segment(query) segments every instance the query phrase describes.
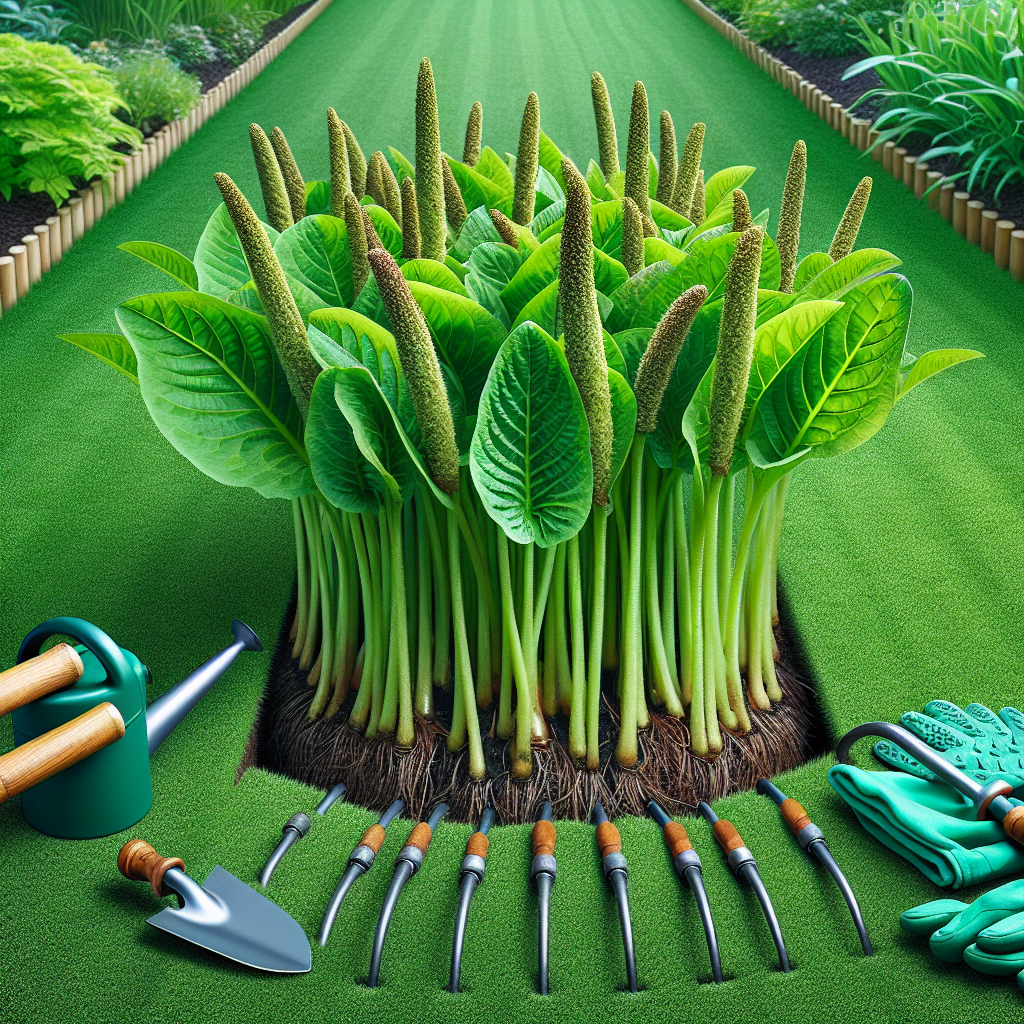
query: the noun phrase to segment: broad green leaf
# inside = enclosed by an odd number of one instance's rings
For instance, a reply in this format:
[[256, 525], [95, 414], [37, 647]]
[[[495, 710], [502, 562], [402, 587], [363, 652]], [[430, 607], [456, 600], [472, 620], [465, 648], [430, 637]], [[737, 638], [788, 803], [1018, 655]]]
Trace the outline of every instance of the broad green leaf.
[[565, 202], [562, 198], [536, 214], [530, 225], [531, 233], [538, 239], [555, 223], [560, 221], [564, 218]]
[[705, 211], [714, 211], [724, 199], [731, 203], [731, 193], [736, 189], [741, 188], [757, 169], [750, 166], [737, 165], [718, 171], [708, 179], [705, 185]]
[[624, 195], [625, 174], [625, 170], [621, 170], [608, 178], [605, 185], [613, 197], [621, 201]]
[[398, 356], [395, 341], [390, 332], [375, 322], [351, 309], [327, 308], [315, 312], [310, 319], [309, 342], [315, 358], [325, 369], [338, 365], [351, 365], [350, 360], [354, 359], [369, 370], [380, 384], [389, 401], [396, 401], [398, 392]]
[[565, 182], [561, 167], [563, 155], [556, 145], [551, 141], [542, 129], [539, 134], [539, 165], [549, 172], [564, 192]]
[[451, 254], [446, 254], [443, 261], [444, 265], [453, 272], [458, 279], [465, 285], [466, 280], [467, 270], [465, 265], [457, 260]]
[[609, 491], [619, 477], [626, 460], [635, 433], [637, 413], [636, 399], [632, 389], [623, 374], [610, 366], [608, 371], [613, 433], [611, 473]]
[[345, 221], [326, 214], [308, 215], [281, 233], [273, 247], [284, 272], [303, 285], [330, 307], [351, 306], [354, 296], [351, 260]]
[[515, 184], [513, 174], [495, 151], [489, 147], [484, 147], [473, 170], [480, 175], [490, 180], [498, 189], [503, 196], [513, 192]]
[[120, 334], [85, 333], [57, 335], [60, 339], [70, 343], [96, 356], [99, 360], [118, 371], [138, 386], [139, 384], [137, 363], [135, 354], [126, 338]]
[[691, 222], [667, 206], [658, 202], [652, 198], [651, 204], [651, 216], [658, 229], [668, 231], [684, 232], [692, 228]]
[[[464, 392], [460, 382], [452, 370], [445, 363], [440, 362], [440, 368], [452, 417], [457, 446], [460, 456], [460, 465], [467, 465], [470, 441], [472, 433], [472, 423], [467, 431], [467, 424], [471, 419], [475, 425], [475, 416], [467, 418]], [[391, 401], [390, 396], [386, 395], [397, 413], [399, 422], [413, 447], [418, 450], [422, 448], [422, 435], [410, 394], [407, 381], [403, 376], [400, 380], [397, 402]]]
[[[214, 212], [201, 235], [194, 258], [199, 291], [224, 299], [247, 284], [251, 277], [246, 261], [225, 204], [221, 203]], [[278, 232], [264, 223], [264, 228], [272, 246], [278, 237]]]
[[663, 239], [646, 237], [644, 241], [645, 267], [661, 261], [666, 261], [672, 266], [676, 266], [685, 259], [685, 253]]
[[506, 336], [506, 331], [500, 322], [473, 300], [421, 282], [410, 281], [410, 290], [424, 314], [441, 361], [452, 369], [462, 386], [468, 410], [475, 411], [489, 370], [495, 356]]
[[473, 210], [481, 206], [488, 210], [501, 206], [502, 202], [510, 193], [477, 171], [448, 156], [447, 160], [468, 210]]
[[[550, 172], [543, 167], [539, 165], [536, 183], [537, 209], [543, 209], [553, 203], [564, 201], [565, 197], [563, 188]], [[542, 197], [545, 202], [541, 203]]]
[[[304, 323], [308, 323], [310, 315], [316, 310], [331, 306], [332, 303], [324, 299], [305, 283], [286, 270], [285, 279]], [[263, 312], [254, 283], [251, 283], [235, 295], [239, 303], [258, 312]]]
[[[607, 367], [625, 377], [627, 373], [627, 367], [625, 359], [615, 339], [607, 330], [602, 331]], [[564, 334], [560, 334], [556, 342], [562, 351], [565, 352], [565, 341]]]
[[527, 322], [532, 322], [551, 335], [557, 337], [562, 333], [562, 327], [560, 311], [558, 307], [558, 298], [559, 282], [555, 279], [534, 296], [520, 311], [513, 324], [513, 332]]
[[657, 194], [657, 189], [659, 174], [659, 168], [656, 160], [652, 152], [649, 152], [648, 166], [649, 188], [649, 200], [654, 201]]
[[666, 260], [661, 260], [647, 266], [628, 280], [611, 295], [614, 308], [607, 325], [613, 333], [628, 328], [635, 314], [652, 290], [656, 288], [662, 279], [673, 272], [673, 264]]
[[451, 247], [450, 254], [456, 259], [463, 262], [467, 260], [476, 246], [484, 242], [503, 242], [491, 220], [487, 208], [480, 206], [471, 211], [459, 232], [454, 245]]
[[[591, 208], [592, 235], [595, 247], [617, 260], [621, 262], [622, 252], [622, 200], [595, 203]], [[538, 237], [542, 243], [560, 233], [564, 219], [564, 210], [563, 215], [546, 228]]]
[[826, 267], [805, 285], [800, 292], [800, 301], [810, 298], [840, 299], [852, 289], [871, 278], [884, 273], [900, 265], [901, 261], [896, 256], [883, 250], [870, 248], [856, 251]]
[[808, 446], [817, 457], [837, 454], [852, 449], [870, 438], [882, 426], [894, 403], [901, 359], [912, 307], [912, 293], [909, 283], [901, 275], [889, 274], [867, 280], [846, 294], [842, 307], [785, 367], [761, 398], [751, 436], [767, 460], [776, 462]]
[[593, 196], [598, 201], [608, 201], [613, 200], [617, 197], [607, 188], [603, 172], [598, 164], [592, 158], [589, 163], [586, 175], [586, 180]]
[[329, 214], [331, 210], [331, 187], [329, 181], [311, 181], [305, 183], [306, 199], [306, 217], [321, 214]]
[[824, 270], [832, 265], [832, 260], [827, 253], [813, 252], [803, 258], [798, 264], [794, 282], [794, 292], [799, 293], [815, 278]]
[[505, 340], [492, 365], [482, 395], [470, 452], [470, 469], [477, 492], [489, 515], [513, 541], [523, 544], [534, 542], [544, 549], [577, 535], [589, 515], [593, 490], [589, 430], [583, 405], [564, 355], [552, 338], [534, 324], [524, 324]]
[[413, 164], [400, 151], [393, 147], [389, 147], [392, 167], [396, 175], [396, 179], [400, 185], [402, 181], [406, 176], [415, 180], [415, 172]]
[[509, 313], [500, 297], [502, 289], [513, 279], [521, 264], [520, 254], [514, 249], [504, 244], [487, 242], [476, 246], [468, 261], [465, 285], [470, 297], [480, 304], [499, 320], [507, 330], [511, 324]]
[[386, 250], [398, 261], [402, 255], [403, 242], [401, 230], [389, 212], [385, 209], [376, 205], [365, 206], [365, 211], [370, 218], [378, 235]]
[[391, 327], [380, 294], [376, 279], [371, 275], [351, 306], [353, 310], [378, 324], [390, 333]]
[[425, 259], [412, 259], [401, 266], [401, 273], [408, 280], [426, 283], [468, 298], [469, 294], [462, 282], [447, 266], [435, 260]]
[[159, 243], [142, 241], [121, 243], [118, 248], [132, 254], [155, 267], [163, 271], [188, 290], [198, 290], [198, 278], [195, 267], [189, 259], [174, 249]]
[[314, 491], [308, 456], [302, 442], [302, 420], [276, 356], [265, 318], [202, 293], [185, 292], [139, 296], [121, 304], [115, 315], [136, 353], [141, 393], [154, 422], [171, 444], [200, 470], [217, 481], [234, 486], [249, 486], [265, 497], [291, 498]]
[[[943, 349], [928, 351], [915, 360], [901, 379], [896, 397], [897, 402], [916, 386], [935, 374], [962, 362], [984, 357], [983, 353], [974, 350], [958, 349]], [[63, 336], [68, 340], [74, 336]]]

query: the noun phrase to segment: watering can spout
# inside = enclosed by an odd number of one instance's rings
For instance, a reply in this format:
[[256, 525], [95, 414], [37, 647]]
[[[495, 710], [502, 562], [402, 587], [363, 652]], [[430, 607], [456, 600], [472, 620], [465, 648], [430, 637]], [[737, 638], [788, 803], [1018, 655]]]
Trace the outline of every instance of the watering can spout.
[[246, 624], [237, 618], [232, 623], [233, 642], [196, 669], [150, 705], [145, 713], [148, 739], [148, 750], [150, 757], [170, 733], [223, 674], [242, 651], [263, 651], [263, 646], [257, 634]]

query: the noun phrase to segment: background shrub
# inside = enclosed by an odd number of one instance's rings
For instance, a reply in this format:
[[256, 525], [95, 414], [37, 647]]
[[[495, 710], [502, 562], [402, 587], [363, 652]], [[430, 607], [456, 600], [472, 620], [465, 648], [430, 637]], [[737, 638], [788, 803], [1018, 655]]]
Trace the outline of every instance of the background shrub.
[[59, 205], [80, 182], [113, 170], [120, 159], [111, 147], [122, 142], [139, 144], [139, 133], [115, 117], [113, 111], [123, 105], [113, 83], [111, 74], [98, 66], [82, 62], [65, 46], [26, 40], [15, 34], [0, 35], [0, 193], [9, 200], [15, 193], [46, 191]]
[[739, 18], [739, 25], [757, 42], [765, 46], [786, 47], [811, 55], [830, 56], [861, 53], [865, 50], [861, 34], [865, 30], [877, 35], [900, 11], [893, 9], [893, 0], [746, 0]]
[[158, 129], [161, 125], [187, 115], [199, 100], [201, 93], [199, 79], [181, 70], [165, 56], [157, 54], [138, 54], [113, 71], [118, 91], [123, 101], [127, 121], [146, 135]]

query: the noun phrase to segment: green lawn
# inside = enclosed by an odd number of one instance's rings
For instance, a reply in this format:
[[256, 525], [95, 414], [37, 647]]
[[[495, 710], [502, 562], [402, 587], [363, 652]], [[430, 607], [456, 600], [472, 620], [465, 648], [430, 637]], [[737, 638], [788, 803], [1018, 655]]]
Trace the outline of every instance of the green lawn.
[[[151, 667], [157, 693], [227, 642], [232, 615], [248, 620], [267, 642], [275, 638], [294, 576], [290, 509], [208, 481], [174, 452], [151, 423], [136, 390], [119, 375], [54, 337], [61, 332], [115, 330], [114, 306], [132, 295], [166, 288], [166, 278], [114, 247], [127, 239], [153, 239], [191, 253], [218, 196], [211, 175], [227, 170], [251, 196], [258, 191], [245, 127], [282, 125], [307, 179], [327, 176], [325, 108], [333, 104], [369, 153], [390, 144], [413, 153], [413, 99], [419, 57], [434, 62], [445, 149], [459, 154], [469, 106], [483, 102], [485, 141], [501, 152], [514, 147], [526, 94], [539, 92], [544, 130], [579, 163], [596, 154], [588, 74], [601, 69], [613, 96], [623, 146], [632, 83], [645, 81], [653, 114], [669, 108], [681, 133], [695, 120], [706, 121], [705, 167], [752, 163], [751, 206], [776, 210], [792, 144], [804, 137], [810, 153], [802, 251], [825, 248], [857, 179], [878, 170], [676, 0], [518, 0], [337, 0], [310, 30], [100, 224], [0, 324], [2, 473], [0, 667], [11, 665], [23, 633], [50, 615], [73, 614], [95, 621]], [[652, 822], [624, 820], [642, 994], [627, 995], [616, 919], [588, 826], [563, 824], [554, 894], [550, 999], [534, 996], [535, 921], [526, 826], [492, 831], [490, 867], [469, 921], [461, 997], [444, 993], [465, 826], [443, 826], [395, 916], [376, 992], [355, 983], [367, 971], [373, 923], [409, 822], [395, 823], [377, 867], [350, 893], [327, 950], [315, 949], [312, 973], [279, 979], [234, 967], [144, 925], [159, 904], [143, 885], [120, 879], [114, 860], [127, 835], [143, 835], [202, 880], [216, 863], [251, 882], [289, 814], [315, 806], [315, 792], [256, 770], [232, 786], [270, 660], [247, 654], [153, 760], [154, 810], [128, 834], [79, 843], [50, 840], [24, 825], [16, 799], [0, 808], [0, 908], [7, 964], [0, 983], [0, 1018], [14, 1021], [393, 1020], [681, 1021], [956, 1020], [985, 1024], [1021, 1018], [1019, 988], [943, 964], [898, 931], [898, 912], [940, 892], [863, 833], [824, 781], [828, 759], [792, 772], [781, 784], [809, 808], [860, 896], [877, 954], [866, 960], [835, 886], [801, 854], [767, 799], [747, 794], [721, 802], [758, 857], [797, 968], [782, 976], [756, 902], [732, 882], [704, 824], [691, 826], [716, 914], [728, 984], [697, 984], [709, 972], [692, 898], [680, 888]], [[801, 469], [789, 498], [782, 567], [785, 589], [833, 731], [923, 705], [930, 698], [1020, 705], [1019, 661], [1024, 642], [1020, 412], [1024, 398], [1021, 341], [1024, 289], [880, 171], [860, 241], [899, 253], [917, 295], [909, 348], [970, 347], [987, 356], [927, 383], [897, 410], [881, 435], [851, 455]], [[314, 936], [326, 901], [368, 814], [338, 804], [277, 870], [270, 894]], [[13, 743], [7, 719], [0, 724], [0, 751]]]

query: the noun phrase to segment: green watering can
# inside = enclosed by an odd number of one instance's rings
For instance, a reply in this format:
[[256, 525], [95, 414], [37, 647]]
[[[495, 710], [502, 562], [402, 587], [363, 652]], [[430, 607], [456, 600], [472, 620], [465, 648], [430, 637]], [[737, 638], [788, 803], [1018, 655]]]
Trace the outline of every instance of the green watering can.
[[67, 723], [105, 701], [115, 705], [126, 727], [120, 739], [23, 791], [22, 810], [27, 822], [40, 831], [59, 838], [96, 838], [120, 832], [141, 820], [153, 804], [149, 763], [151, 754], [243, 650], [263, 650], [260, 640], [248, 626], [236, 619], [232, 622], [233, 642], [146, 708], [146, 689], [151, 674], [133, 653], [118, 646], [104, 631], [81, 618], [59, 617], [45, 621], [27, 635], [17, 655], [19, 664], [38, 655], [45, 640], [62, 634], [78, 641], [77, 650], [84, 670], [75, 684], [40, 697], [12, 712], [15, 740], [19, 747]]

